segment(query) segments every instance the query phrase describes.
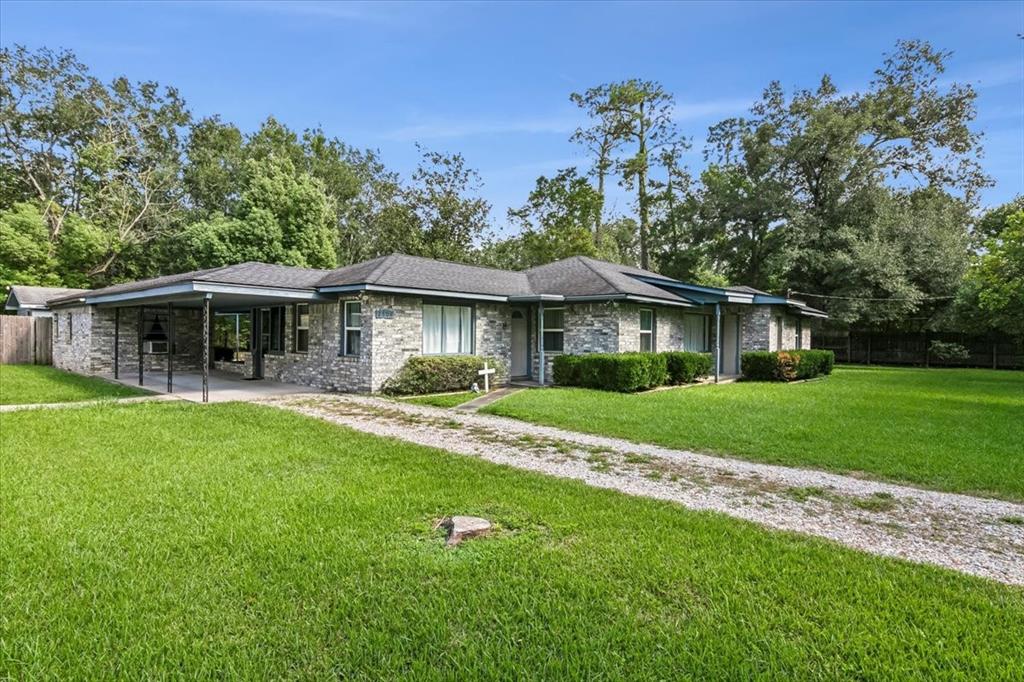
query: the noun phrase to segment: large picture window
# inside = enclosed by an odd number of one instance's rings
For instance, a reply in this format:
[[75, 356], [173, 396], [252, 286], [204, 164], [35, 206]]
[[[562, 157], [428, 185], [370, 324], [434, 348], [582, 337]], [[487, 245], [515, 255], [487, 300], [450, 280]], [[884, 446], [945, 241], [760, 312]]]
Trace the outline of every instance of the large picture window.
[[710, 344], [710, 317], [702, 315], [684, 315], [683, 319], [684, 323], [684, 350], [698, 352], [708, 352]]
[[293, 314], [293, 322], [294, 326], [293, 341], [294, 352], [302, 353], [308, 352], [309, 344], [309, 304], [295, 304]]
[[348, 356], [356, 356], [360, 355], [361, 341], [362, 313], [360, 301], [348, 301], [343, 303], [342, 326], [342, 354]]
[[652, 309], [639, 309], [640, 320], [639, 331], [640, 351], [645, 352], [653, 352], [655, 349], [654, 332], [655, 326], [655, 311]]
[[550, 308], [543, 311], [543, 343], [544, 351], [559, 352], [564, 351], [564, 322], [565, 310], [562, 308]]
[[473, 354], [473, 328], [472, 309], [468, 306], [457, 306], [430, 304], [423, 304], [423, 354]]

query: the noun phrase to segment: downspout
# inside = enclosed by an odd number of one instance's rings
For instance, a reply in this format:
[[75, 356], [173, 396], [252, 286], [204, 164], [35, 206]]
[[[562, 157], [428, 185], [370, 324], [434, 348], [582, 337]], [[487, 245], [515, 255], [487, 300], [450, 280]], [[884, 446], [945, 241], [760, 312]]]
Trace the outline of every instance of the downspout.
[[719, 383], [721, 368], [721, 312], [720, 303], [715, 303], [715, 328], [716, 332], [715, 339], [715, 384]]
[[538, 328], [537, 332], [538, 342], [538, 382], [542, 387], [545, 383], [545, 362], [544, 358], [543, 323], [543, 314], [544, 312], [543, 301], [541, 300], [538, 305]]

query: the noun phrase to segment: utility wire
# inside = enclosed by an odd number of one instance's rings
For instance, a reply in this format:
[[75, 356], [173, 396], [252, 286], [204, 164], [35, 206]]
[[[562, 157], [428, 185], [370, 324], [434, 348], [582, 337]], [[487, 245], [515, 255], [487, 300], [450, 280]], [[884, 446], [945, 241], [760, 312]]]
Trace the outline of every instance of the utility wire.
[[910, 301], [914, 302], [927, 301], [948, 300], [956, 298], [956, 296], [942, 296], [932, 297], [910, 298], [869, 297], [855, 297], [847, 296], [825, 295], [791, 290], [790, 293], [805, 296], [829, 299], [876, 301]]

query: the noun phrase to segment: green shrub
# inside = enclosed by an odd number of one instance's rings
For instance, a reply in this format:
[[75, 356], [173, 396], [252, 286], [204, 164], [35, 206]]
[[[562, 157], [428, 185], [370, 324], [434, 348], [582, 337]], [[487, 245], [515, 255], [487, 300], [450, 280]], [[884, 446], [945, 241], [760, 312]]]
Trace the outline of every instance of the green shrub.
[[808, 379], [821, 375], [829, 375], [834, 367], [834, 352], [825, 350], [809, 350], [770, 351], [758, 351], [744, 352], [741, 358], [742, 374], [745, 379], [763, 381], [788, 381]]
[[623, 392], [633, 392], [662, 385], [666, 382], [668, 374], [666, 360], [663, 355], [655, 353], [606, 353], [608, 354], [562, 355], [556, 357], [553, 370], [555, 382], [561, 385], [582, 387]]
[[932, 340], [929, 346], [928, 352], [933, 357], [941, 361], [958, 360], [966, 360], [970, 358], [970, 353], [967, 348], [960, 344], [952, 342], [945, 342], [938, 340]]
[[387, 395], [416, 395], [451, 391], [466, 390], [475, 382], [480, 382], [480, 377], [477, 373], [486, 361], [500, 373], [503, 365], [494, 358], [462, 355], [457, 356], [426, 355], [410, 357], [400, 370], [386, 381], [381, 390]]
[[668, 351], [660, 354], [666, 359], [668, 376], [668, 383], [676, 385], [694, 382], [709, 375], [713, 370], [713, 362], [712, 355], [708, 353], [703, 353], [679, 351]]

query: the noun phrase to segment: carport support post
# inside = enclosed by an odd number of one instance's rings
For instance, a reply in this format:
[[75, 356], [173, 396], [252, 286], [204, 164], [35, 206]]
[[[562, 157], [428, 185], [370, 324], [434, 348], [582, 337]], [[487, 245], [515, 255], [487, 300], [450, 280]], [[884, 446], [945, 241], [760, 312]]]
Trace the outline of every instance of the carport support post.
[[138, 307], [137, 322], [137, 333], [138, 338], [137, 342], [138, 358], [138, 383], [141, 387], [143, 384], [143, 365], [143, 337], [144, 315], [144, 309], [141, 305]]
[[173, 392], [173, 360], [174, 338], [174, 315], [171, 302], [167, 303], [167, 323], [168, 327], [167, 332], [168, 337], [167, 360], [167, 391], [169, 394]]
[[114, 324], [114, 365], [113, 370], [115, 379], [119, 379], [119, 333], [120, 311], [120, 307], [115, 307]]
[[715, 303], [715, 328], [716, 332], [715, 337], [715, 383], [719, 382], [721, 367], [721, 310], [720, 303]]
[[202, 380], [202, 402], [208, 403], [209, 358], [210, 332], [210, 299], [211, 295], [207, 294], [203, 301], [203, 335]]
[[538, 381], [539, 385], [543, 386], [545, 382], [545, 370], [544, 347], [543, 333], [544, 325], [543, 317], [544, 313], [543, 301], [538, 302]]

